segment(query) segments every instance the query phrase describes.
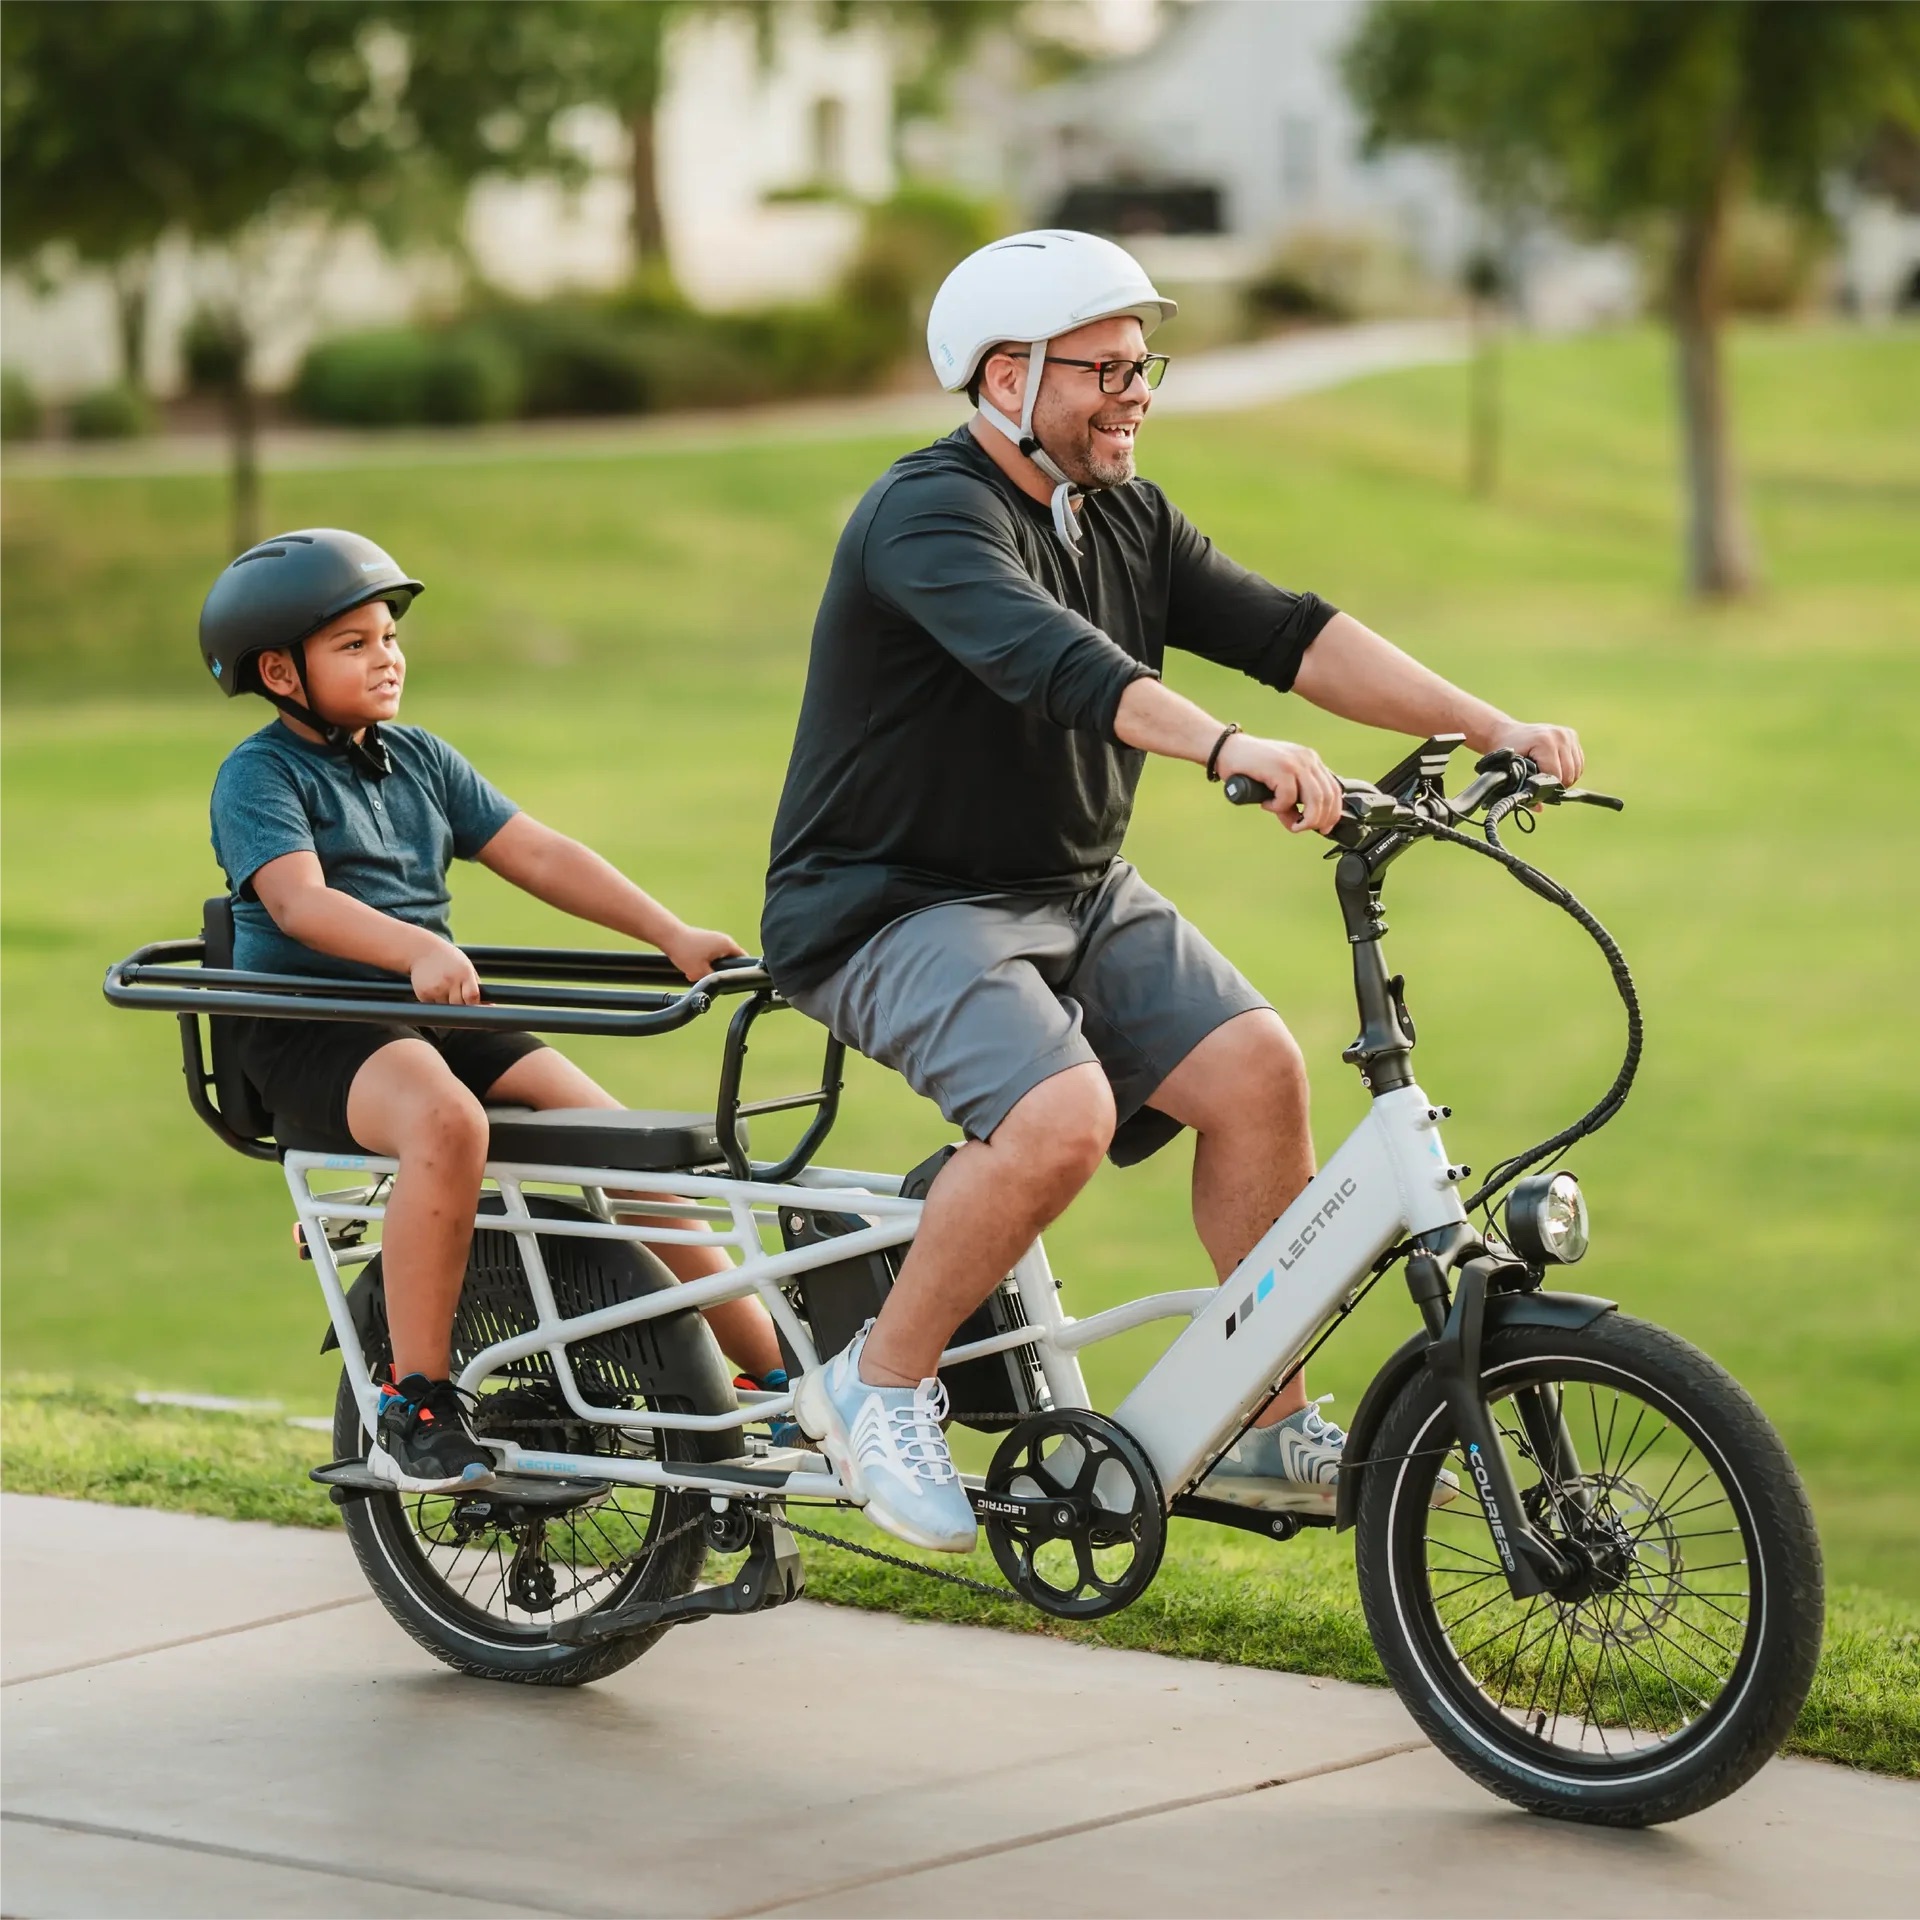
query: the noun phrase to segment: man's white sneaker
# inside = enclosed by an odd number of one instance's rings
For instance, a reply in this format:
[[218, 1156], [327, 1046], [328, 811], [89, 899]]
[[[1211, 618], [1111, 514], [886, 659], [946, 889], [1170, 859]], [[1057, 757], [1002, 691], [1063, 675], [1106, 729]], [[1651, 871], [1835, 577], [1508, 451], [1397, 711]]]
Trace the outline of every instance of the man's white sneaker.
[[[1197, 1490], [1202, 1496], [1265, 1510], [1332, 1514], [1336, 1509], [1338, 1480], [1347, 1435], [1319, 1414], [1319, 1401], [1269, 1426], [1253, 1428], [1219, 1461]], [[1456, 1476], [1442, 1469], [1429, 1503], [1433, 1508], [1448, 1505], [1460, 1490]]]
[[877, 1386], [860, 1379], [859, 1362], [872, 1322], [868, 1323], [845, 1349], [803, 1377], [796, 1392], [793, 1414], [806, 1433], [817, 1441], [851, 1496], [863, 1503], [869, 1518], [897, 1538], [930, 1550], [965, 1554], [975, 1545], [976, 1525], [968, 1496], [951, 1459], [940, 1424], [947, 1411], [946, 1393], [936, 1376], [913, 1388]]
[[1219, 1461], [1197, 1491], [1206, 1497], [1272, 1511], [1334, 1512], [1345, 1432], [1323, 1419], [1315, 1403], [1269, 1426], [1252, 1428]]

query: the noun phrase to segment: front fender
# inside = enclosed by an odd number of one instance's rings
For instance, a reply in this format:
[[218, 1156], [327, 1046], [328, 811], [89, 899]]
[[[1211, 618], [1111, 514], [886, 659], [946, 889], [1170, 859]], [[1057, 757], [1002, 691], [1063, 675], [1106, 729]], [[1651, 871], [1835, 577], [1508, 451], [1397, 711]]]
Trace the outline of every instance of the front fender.
[[[1355, 1525], [1362, 1482], [1360, 1474], [1371, 1456], [1372, 1444], [1391, 1404], [1416, 1373], [1422, 1370], [1430, 1336], [1423, 1330], [1411, 1336], [1389, 1356], [1368, 1387], [1347, 1430], [1337, 1493], [1336, 1526], [1343, 1531]], [[1588, 1325], [1618, 1305], [1612, 1300], [1580, 1294], [1535, 1291], [1490, 1293], [1485, 1304], [1484, 1333], [1489, 1335], [1505, 1327], [1536, 1326], [1577, 1329]]]

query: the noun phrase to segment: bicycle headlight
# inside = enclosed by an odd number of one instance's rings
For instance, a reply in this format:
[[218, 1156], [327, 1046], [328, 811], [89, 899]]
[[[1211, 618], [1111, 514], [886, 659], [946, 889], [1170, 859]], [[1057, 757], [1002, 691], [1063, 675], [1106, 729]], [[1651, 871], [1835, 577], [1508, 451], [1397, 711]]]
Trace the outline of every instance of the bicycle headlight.
[[1585, 1199], [1573, 1174], [1565, 1172], [1535, 1174], [1517, 1182], [1505, 1206], [1506, 1238], [1528, 1264], [1573, 1264], [1583, 1257], [1589, 1246], [1589, 1217]]

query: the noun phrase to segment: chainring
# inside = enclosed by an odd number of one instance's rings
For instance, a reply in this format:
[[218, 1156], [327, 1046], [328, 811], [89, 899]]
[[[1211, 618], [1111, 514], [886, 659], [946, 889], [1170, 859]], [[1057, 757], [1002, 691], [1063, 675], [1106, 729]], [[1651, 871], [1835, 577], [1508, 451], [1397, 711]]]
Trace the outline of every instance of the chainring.
[[1092, 1619], [1122, 1610], [1145, 1592], [1161, 1563], [1167, 1536], [1166, 1506], [1156, 1472], [1139, 1444], [1110, 1418], [1082, 1409], [1061, 1409], [1030, 1416], [1002, 1440], [985, 1479], [986, 1493], [1040, 1502], [1019, 1520], [989, 1511], [983, 1514], [984, 1530], [998, 1566], [1017, 1593], [1035, 1607], [1060, 1618]]

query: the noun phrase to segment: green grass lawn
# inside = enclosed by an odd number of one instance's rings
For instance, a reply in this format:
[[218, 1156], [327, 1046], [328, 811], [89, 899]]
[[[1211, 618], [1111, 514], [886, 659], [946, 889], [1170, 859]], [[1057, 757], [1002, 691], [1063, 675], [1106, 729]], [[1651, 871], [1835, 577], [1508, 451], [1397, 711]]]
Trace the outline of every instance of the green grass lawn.
[[[1781, 1427], [1812, 1487], [1834, 1578], [1920, 1599], [1920, 1326], [1913, 1313], [1912, 1144], [1920, 1130], [1909, 1003], [1920, 849], [1907, 792], [1920, 741], [1920, 335], [1775, 329], [1735, 341], [1738, 429], [1768, 580], [1742, 608], [1702, 612], [1680, 598], [1668, 368], [1658, 339], [1639, 333], [1517, 349], [1508, 375], [1512, 429], [1501, 496], [1479, 503], [1461, 491], [1463, 374], [1413, 371], [1253, 414], [1155, 425], [1143, 464], [1237, 558], [1340, 603], [1515, 712], [1579, 725], [1597, 784], [1628, 796], [1627, 814], [1550, 816], [1529, 849], [1608, 921], [1633, 962], [1648, 1006], [1648, 1061], [1626, 1118], [1576, 1157], [1596, 1213], [1596, 1250], [1578, 1280], [1697, 1340], [1742, 1376]], [[223, 554], [219, 487], [199, 478], [7, 481], [5, 487], [4, 1361], [9, 1370], [260, 1395], [319, 1410], [331, 1393], [317, 1289], [293, 1256], [276, 1173], [221, 1151], [185, 1109], [171, 1021], [110, 1012], [97, 992], [105, 961], [146, 939], [190, 932], [218, 877], [206, 844], [205, 795], [221, 752], [263, 713], [205, 688], [192, 646], [194, 613]], [[767, 828], [785, 761], [812, 611], [839, 523], [893, 446], [860, 443], [269, 477], [271, 520], [360, 526], [431, 582], [404, 629], [414, 665], [407, 716], [448, 734], [533, 812], [598, 844], [686, 913], [753, 939]], [[1457, 1110], [1448, 1144], [1481, 1166], [1583, 1107], [1614, 1070], [1619, 1022], [1599, 959], [1572, 926], [1482, 864], [1437, 849], [1394, 870], [1391, 949], [1421, 1021], [1422, 1084]], [[1223, 807], [1188, 768], [1155, 767], [1146, 782], [1130, 852], [1287, 1012], [1315, 1064], [1322, 1150], [1353, 1125], [1362, 1093], [1337, 1056], [1354, 1022], [1327, 875], [1309, 849]], [[1075, 1311], [1203, 1277], [1184, 1214], [1185, 1153], [1174, 1149], [1138, 1171], [1104, 1175], [1048, 1241]], [[1223, 714], [1311, 741], [1345, 771], [1377, 773], [1399, 748], [1188, 661], [1171, 678]], [[948, 1136], [940, 1118], [879, 1070], [858, 1067], [832, 1159], [904, 1167]], [[581, 1044], [578, 1056], [636, 1104], [705, 1104], [720, 1036], [701, 1030], [641, 1044]], [[1315, 1371], [1348, 1409], [1411, 1309], [1383, 1287]], [[570, 940], [554, 918], [478, 871], [459, 876], [459, 926], [470, 939]], [[1157, 1350], [1146, 1331], [1089, 1357], [1095, 1390], [1113, 1398]], [[767, 1081], [806, 1070], [812, 1044], [797, 1017], [754, 1050]]]

